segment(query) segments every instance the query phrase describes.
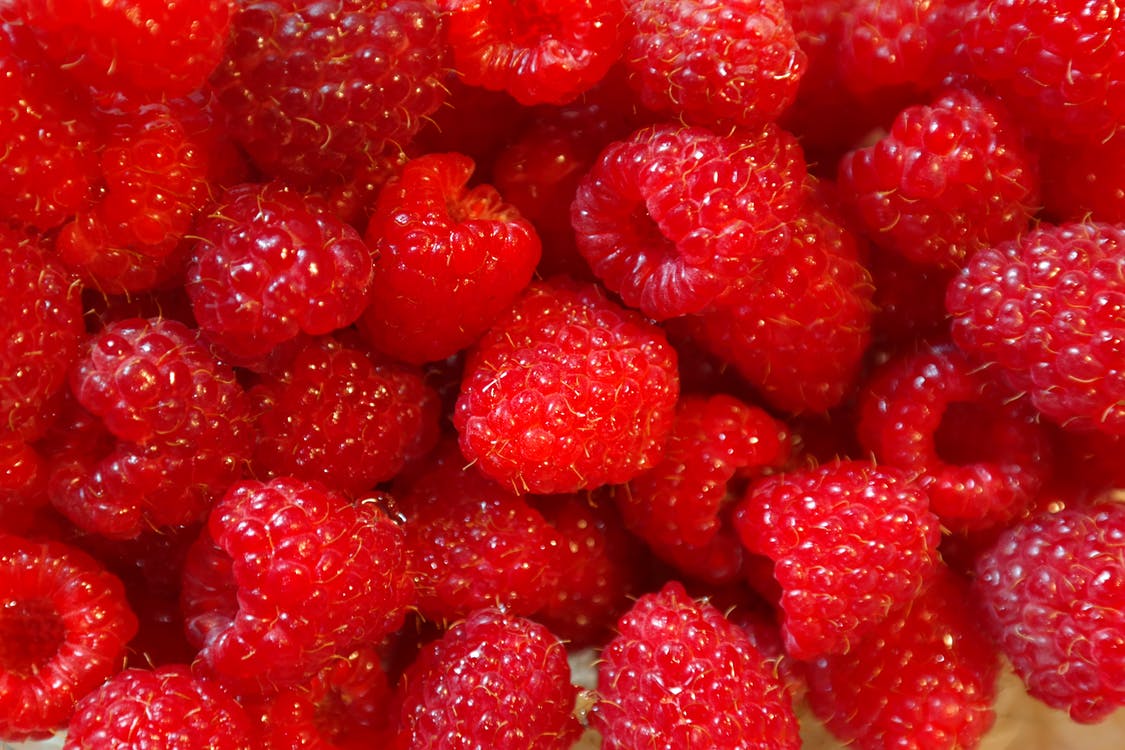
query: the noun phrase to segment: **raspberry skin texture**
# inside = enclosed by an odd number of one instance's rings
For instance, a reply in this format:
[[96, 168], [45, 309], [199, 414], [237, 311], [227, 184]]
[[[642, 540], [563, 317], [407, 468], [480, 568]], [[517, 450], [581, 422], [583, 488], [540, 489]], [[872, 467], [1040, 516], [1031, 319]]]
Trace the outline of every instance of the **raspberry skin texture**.
[[627, 29], [623, 0], [529, 0], [523, 3], [511, 3], [504, 0], [440, 0], [455, 69], [465, 83], [491, 90], [505, 91], [522, 105], [565, 104], [600, 81], [621, 54]]
[[691, 123], [724, 130], [732, 126], [748, 126], [774, 121], [794, 100], [808, 60], [798, 43], [781, 0], [673, 0], [626, 0], [629, 19], [635, 28], [622, 57], [629, 73], [629, 82], [647, 108]]
[[970, 74], [977, 77], [1006, 101], [1023, 121], [1033, 125], [1042, 133], [1069, 142], [1097, 142], [1113, 134], [1125, 117], [1125, 103], [1119, 91], [1125, 82], [1125, 22], [1116, 3], [1105, 0], [975, 0], [966, 10], [958, 54]]
[[1027, 508], [1050, 477], [1052, 466], [1050, 435], [1025, 402], [1013, 402], [952, 343], [940, 341], [900, 353], [875, 369], [859, 390], [856, 429], [860, 442], [880, 465], [893, 466], [912, 473], [929, 496], [931, 508], [949, 531], [976, 530], [1009, 522]]
[[605, 750], [654, 750], [667, 747], [721, 750], [752, 747], [768, 750], [796, 750], [802, 746], [790, 696], [779, 680], [773, 667], [739, 627], [728, 621], [712, 604], [690, 598], [680, 583], [672, 581], [659, 592], [641, 596], [618, 623], [618, 634], [602, 652], [598, 673], [598, 699], [591, 713], [591, 725], [601, 733]]
[[561, 278], [533, 283], [468, 355], [453, 418], [464, 457], [487, 475], [517, 491], [544, 494], [570, 492], [624, 482], [658, 461], [671, 425], [679, 388], [675, 353], [659, 328], [608, 299], [596, 286]]
[[1119, 354], [1125, 335], [1120, 312], [1125, 302], [1125, 286], [1120, 279], [1125, 258], [1125, 231], [1115, 224], [1083, 223], [1054, 226], [1045, 224], [1015, 240], [978, 252], [950, 285], [946, 299], [954, 342], [1017, 393], [1025, 392], [1042, 415], [1070, 430], [1095, 430], [1117, 435], [1125, 433], [1125, 373], [1121, 372]]
[[1026, 229], [1039, 202], [1039, 181], [1035, 158], [1024, 145], [1022, 131], [1000, 102], [962, 90], [952, 90], [927, 105], [908, 106], [896, 117], [887, 135], [871, 146], [848, 152], [838, 164], [838, 182], [845, 205], [874, 244], [923, 264], [954, 269], [963, 266], [967, 258], [977, 250], [1014, 237]]
[[571, 683], [564, 645], [543, 626], [493, 607], [477, 610], [444, 634], [441, 639], [425, 647], [400, 681], [392, 710], [398, 717], [399, 730], [394, 750], [523, 750], [528, 747], [546, 750], [568, 750], [581, 734], [581, 727], [572, 714], [577, 691]]
[[942, 566], [932, 585], [909, 605], [878, 625], [847, 654], [815, 658], [803, 670], [808, 684], [807, 703], [839, 740], [859, 750], [881, 750], [892, 747], [907, 750], [928, 750], [977, 747], [996, 719], [993, 708], [999, 664], [994, 644], [982, 631], [970, 604], [968, 585]]
[[250, 720], [242, 706], [217, 682], [193, 676], [186, 665], [170, 665], [151, 670], [134, 668], [122, 671], [80, 701], [68, 727], [64, 750], [100, 747], [134, 748], [159, 747], [175, 750], [202, 748], [206, 750], [239, 750], [250, 745]]
[[769, 124], [736, 137], [718, 136], [702, 128], [658, 124], [638, 131], [626, 140], [610, 143], [578, 187], [570, 214], [578, 248], [598, 278], [629, 305], [658, 320], [701, 311], [732, 290], [738, 280], [754, 274], [765, 258], [780, 254], [789, 241], [789, 223], [797, 217], [802, 201], [806, 167], [799, 145], [792, 136]]
[[1120, 584], [1125, 566], [1125, 508], [1113, 503], [1096, 503], [1090, 506], [1067, 508], [1056, 513], [1043, 513], [1013, 524], [977, 560], [973, 592], [986, 627], [1034, 697], [1055, 708], [1066, 710], [1075, 722], [1097, 723], [1125, 703], [1121, 654], [1125, 644], [1125, 601]]
[[126, 644], [137, 629], [136, 620], [126, 601], [121, 582], [84, 553], [58, 541], [32, 541], [4, 533], [0, 535], [0, 588], [3, 592], [0, 620], [0, 740], [44, 739], [66, 725], [77, 701], [121, 669]]
[[377, 254], [369, 306], [363, 316], [361, 328], [374, 347], [405, 362], [420, 363], [442, 360], [475, 343], [530, 282], [541, 255], [541, 245], [534, 228], [489, 185], [466, 186], [475, 168], [471, 159], [458, 153], [425, 155], [406, 164], [399, 178], [381, 191], [366, 232], [367, 244]]
[[354, 496], [394, 477], [408, 459], [429, 449], [437, 438], [440, 407], [437, 394], [425, 384], [421, 371], [370, 353], [330, 337], [314, 339], [300, 349], [284, 372], [276, 377], [267, 377], [250, 391], [257, 413], [258, 440], [253, 463], [257, 476], [285, 476], [319, 481], [344, 494]]
[[323, 199], [303, 195], [279, 183], [246, 183], [230, 188], [194, 230], [200, 238], [194, 247], [185, 285], [199, 326], [215, 344], [245, 357], [262, 356], [299, 334], [322, 335], [354, 323], [369, 301], [374, 257], [356, 230], [336, 217]]
[[228, 130], [266, 175], [308, 185], [348, 176], [357, 162], [377, 161], [381, 153], [407, 145], [428, 115], [438, 108], [444, 96], [440, 74], [445, 62], [439, 15], [436, 5], [420, 0], [379, 0], [376, 4], [351, 0], [330, 8], [309, 0], [281, 1], [241, 2], [235, 15], [225, 57], [210, 82], [227, 116]]
[[352, 504], [318, 484], [281, 477], [266, 483], [247, 481], [235, 483], [213, 509], [205, 531], [190, 549], [184, 575], [182, 598], [189, 641], [200, 649], [197, 661], [202, 669], [242, 692], [270, 692], [308, 680], [336, 657], [363, 643], [375, 641], [400, 627], [414, 597], [413, 582], [407, 573], [403, 531], [372, 503]]
[[787, 653], [802, 660], [826, 654], [845, 653], [876, 625], [911, 601], [932, 582], [939, 559], [940, 522], [930, 511], [926, 493], [904, 473], [859, 461], [837, 461], [812, 469], [800, 469], [756, 481], [735, 510], [733, 522], [744, 545], [750, 551], [770, 558], [774, 564], [774, 576], [783, 591], [779, 606], [785, 614], [782, 629]]

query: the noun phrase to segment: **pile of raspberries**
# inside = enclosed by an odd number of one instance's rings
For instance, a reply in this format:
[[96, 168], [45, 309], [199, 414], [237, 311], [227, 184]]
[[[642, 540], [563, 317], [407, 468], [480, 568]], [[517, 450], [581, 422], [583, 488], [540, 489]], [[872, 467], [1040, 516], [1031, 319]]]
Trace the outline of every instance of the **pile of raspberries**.
[[[1125, 702], [1125, 262], [1125, 14], [1114, 0], [13, 0], [0, 3], [0, 742], [64, 736], [65, 749], [569, 750], [582, 736], [608, 750], [796, 750], [802, 743], [798, 713], [860, 750], [971, 750], [994, 726], [998, 675], [1010, 667], [1034, 698], [1084, 724], [1103, 721]], [[595, 656], [596, 684], [571, 677], [578, 651]]]

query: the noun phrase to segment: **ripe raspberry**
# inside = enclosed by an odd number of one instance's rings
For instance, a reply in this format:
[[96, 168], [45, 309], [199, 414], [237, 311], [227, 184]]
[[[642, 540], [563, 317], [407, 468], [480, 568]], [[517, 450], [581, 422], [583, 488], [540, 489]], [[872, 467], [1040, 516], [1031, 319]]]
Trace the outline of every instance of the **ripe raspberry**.
[[408, 143], [425, 118], [439, 106], [443, 95], [439, 74], [444, 63], [438, 11], [434, 4], [420, 0], [380, 0], [374, 3], [351, 0], [329, 7], [310, 0], [256, 1], [241, 2], [234, 18], [225, 57], [210, 81], [228, 116], [228, 128], [266, 175], [309, 183], [348, 176], [357, 161], [376, 159], [390, 147]]
[[993, 644], [982, 632], [968, 602], [967, 585], [942, 566], [933, 584], [914, 601], [875, 627], [846, 654], [820, 657], [806, 664], [807, 702], [838, 739], [859, 750], [959, 748], [975, 748], [996, 719], [993, 710], [999, 664]]
[[984, 623], [1032, 695], [1053, 707], [1067, 710], [1073, 720], [1088, 723], [1097, 722], [1125, 703], [1125, 663], [1120, 656], [1125, 648], [1125, 594], [1120, 583], [1125, 573], [1125, 507], [1113, 502], [1040, 514], [1016, 523], [1002, 534], [993, 546], [977, 559], [974, 592], [983, 614]]
[[454, 443], [445, 443], [418, 470], [418, 477], [396, 487], [396, 496], [405, 519], [406, 550], [416, 582], [417, 606], [422, 615], [439, 622], [465, 617], [475, 609], [491, 605], [501, 606], [514, 615], [529, 615], [544, 607], [554, 595], [562, 571], [559, 560], [565, 541], [524, 498], [512, 494], [510, 490], [466, 466]]
[[32, 446], [17, 438], [0, 434], [0, 528], [13, 533], [22, 533], [36, 510], [46, 505], [46, 480], [47, 470], [46, 459]]
[[597, 83], [620, 56], [627, 27], [622, 0], [533, 0], [523, 3], [511, 3], [506, 0], [441, 0], [454, 67], [466, 83], [488, 89], [505, 91], [523, 105], [566, 103]]
[[1054, 137], [1073, 142], [1095, 142], [1111, 135], [1125, 118], [1125, 99], [1119, 95], [1125, 80], [1125, 20], [1116, 4], [1107, 0], [973, 0], [966, 9], [959, 51], [970, 72], [1003, 97], [1025, 122]]
[[1046, 417], [1072, 430], [1098, 430], [1113, 434], [1125, 434], [1125, 372], [1121, 370], [1119, 353], [1125, 336], [1120, 313], [1125, 296], [1121, 267], [1125, 260], [1125, 230], [1116, 225], [1087, 223], [1056, 226], [1044, 225], [1018, 239], [977, 253], [952, 283], [947, 293], [947, 306], [953, 317], [952, 333], [955, 343], [1002, 378], [1016, 392], [1026, 392], [1034, 406]]
[[603, 649], [598, 677], [598, 700], [591, 713], [591, 725], [602, 733], [604, 750], [654, 750], [664, 747], [730, 749], [753, 747], [771, 750], [800, 748], [801, 743], [790, 697], [769, 664], [741, 629], [730, 622], [709, 603], [693, 601], [678, 582], [670, 582], [659, 593], [643, 595], [618, 623], [619, 634]]
[[241, 705], [217, 682], [193, 676], [185, 665], [172, 665], [150, 670], [133, 668], [121, 672], [80, 701], [70, 722], [63, 750], [76, 750], [93, 747], [139, 748], [158, 747], [176, 750], [203, 748], [210, 750], [239, 750], [250, 746], [250, 721]]
[[269, 692], [305, 681], [357, 645], [374, 641], [399, 627], [413, 598], [413, 584], [407, 573], [402, 530], [371, 503], [351, 504], [317, 484], [282, 477], [265, 484], [248, 480], [234, 484], [212, 511], [206, 529], [189, 552], [184, 578], [183, 601], [189, 640], [200, 649], [198, 660], [207, 672], [221, 677], [227, 685], [245, 692]]
[[283, 476], [320, 481], [345, 495], [355, 495], [395, 476], [409, 458], [425, 453], [437, 438], [439, 405], [436, 392], [426, 386], [419, 371], [365, 352], [331, 337], [313, 339], [299, 349], [285, 371], [276, 377], [267, 377], [250, 392], [258, 410], [258, 442], [253, 461], [259, 476]]
[[453, 416], [464, 456], [484, 473], [520, 492], [545, 493], [571, 492], [626, 481], [658, 461], [671, 424], [679, 389], [674, 352], [658, 327], [611, 302], [597, 287], [563, 279], [533, 283], [482, 339], [467, 358], [463, 383]]
[[1061, 223], [1088, 221], [1111, 223], [1125, 223], [1125, 174], [1115, 166], [1125, 162], [1125, 131], [1119, 131], [1116, 135], [1105, 140], [1078, 144], [1049, 142], [1040, 147], [1044, 211], [1052, 220]]
[[850, 152], [839, 162], [838, 179], [842, 198], [876, 245], [901, 254], [919, 263], [948, 268], [959, 268], [975, 250], [1015, 237], [1027, 227], [1038, 202], [1038, 178], [1033, 157], [1022, 143], [1022, 133], [999, 102], [961, 90], [953, 90], [927, 106], [910, 106], [897, 116], [888, 134], [873, 145]]
[[120, 669], [126, 643], [136, 630], [136, 621], [125, 600], [121, 583], [84, 553], [56, 541], [35, 542], [0, 533], [0, 617], [0, 739], [8, 741], [47, 737], [67, 723], [77, 701]]
[[796, 218], [802, 202], [806, 166], [795, 138], [770, 125], [738, 137], [720, 137], [700, 128], [659, 125], [637, 131], [628, 140], [612, 143], [579, 185], [572, 209], [572, 221], [579, 249], [598, 277], [627, 304], [658, 320], [701, 311], [732, 290], [738, 280], [755, 274], [765, 259], [782, 253], [789, 240], [789, 222]]
[[326, 202], [313, 196], [303, 196], [279, 183], [241, 184], [230, 188], [195, 229], [200, 238], [194, 248], [186, 285], [199, 326], [215, 343], [243, 357], [261, 356], [301, 333], [320, 336], [353, 323], [367, 305], [372, 275], [373, 257], [356, 230], [334, 216]]
[[1012, 403], [958, 348], [947, 342], [920, 345], [915, 351], [903, 351], [875, 370], [860, 390], [856, 429], [862, 444], [880, 465], [896, 467], [913, 474], [928, 494], [931, 508], [946, 528], [958, 532], [1007, 522], [1025, 510], [1051, 473], [1050, 436], [1025, 403]]
[[939, 520], [929, 511], [926, 493], [903, 473], [858, 461], [837, 461], [812, 469], [803, 469], [762, 479], [755, 483], [735, 511], [734, 524], [748, 550], [769, 557], [774, 563], [774, 576], [784, 591], [779, 604], [784, 613], [783, 632], [787, 653], [799, 659], [845, 652], [880, 622], [909, 603], [931, 582], [939, 559], [937, 545], [940, 538]]
[[371, 303], [363, 317], [362, 329], [375, 348], [411, 363], [441, 360], [474, 343], [529, 283], [540, 257], [540, 243], [533, 227], [490, 186], [466, 187], [475, 166], [469, 158], [459, 154], [429, 154], [407, 163], [400, 177], [381, 192], [366, 233], [367, 243], [378, 256], [372, 284]]
[[624, 61], [630, 73], [630, 83], [639, 93], [642, 102], [651, 109], [692, 123], [724, 129], [732, 125], [744, 126], [775, 120], [794, 99], [807, 62], [806, 54], [800, 49], [781, 0], [674, 0], [625, 0], [630, 22], [637, 28], [625, 48]]

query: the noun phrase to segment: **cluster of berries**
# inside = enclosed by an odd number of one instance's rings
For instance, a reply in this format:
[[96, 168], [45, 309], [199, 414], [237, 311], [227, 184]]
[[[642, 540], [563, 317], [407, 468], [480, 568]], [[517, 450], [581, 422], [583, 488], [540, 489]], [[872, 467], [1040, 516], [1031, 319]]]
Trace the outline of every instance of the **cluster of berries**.
[[[1125, 509], [1112, 492], [1125, 483], [1125, 17], [1112, 0], [244, 0], [9, 0], [0, 5], [0, 610], [0, 741], [65, 735], [69, 748], [568, 750], [585, 732], [609, 750], [800, 748], [796, 707], [805, 706], [840, 740], [859, 748], [973, 749], [993, 726], [997, 678], [1004, 658], [1036, 699], [1091, 724], [1125, 704]], [[576, 687], [567, 658], [577, 648], [598, 653], [596, 687]]]

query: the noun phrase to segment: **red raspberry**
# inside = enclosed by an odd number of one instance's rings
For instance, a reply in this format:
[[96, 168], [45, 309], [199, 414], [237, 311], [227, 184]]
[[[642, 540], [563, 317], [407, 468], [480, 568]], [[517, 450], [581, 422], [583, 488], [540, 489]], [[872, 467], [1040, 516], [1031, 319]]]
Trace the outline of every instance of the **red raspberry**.
[[938, 519], [929, 511], [927, 497], [920, 487], [904, 474], [860, 461], [837, 461], [812, 469], [797, 470], [757, 481], [735, 511], [734, 524], [746, 548], [774, 561], [774, 576], [784, 591], [779, 604], [784, 613], [783, 633], [787, 652], [799, 660], [831, 653], [846, 653], [859, 639], [895, 611], [903, 608], [931, 583], [938, 560], [937, 545], [941, 535]]
[[696, 124], [725, 128], [731, 125], [747, 125], [775, 120], [793, 100], [808, 60], [800, 48], [780, 0], [625, 0], [629, 18], [637, 29], [626, 46], [624, 60], [630, 74], [629, 80], [647, 107]]
[[1057, 226], [1043, 225], [1020, 238], [977, 253], [950, 286], [947, 297], [954, 341], [977, 361], [986, 364], [1016, 392], [1026, 392], [1034, 406], [1048, 418], [1070, 429], [1125, 434], [1125, 374], [1120, 365], [1120, 352], [1125, 335], [1119, 310], [1125, 302], [1125, 287], [1121, 269], [1125, 259], [1125, 229], [1116, 225], [1088, 223]]
[[962, 90], [953, 90], [927, 106], [911, 106], [899, 113], [887, 135], [871, 146], [852, 151], [841, 160], [838, 171], [841, 196], [875, 244], [921, 263], [948, 268], [959, 268], [973, 251], [1016, 236], [1027, 227], [1038, 200], [1038, 180], [1034, 158], [1022, 143], [1022, 134], [1000, 103]]
[[46, 488], [47, 466], [45, 457], [34, 447], [17, 438], [0, 435], [0, 528], [13, 533], [23, 533], [30, 523], [37, 510], [47, 505]]
[[686, 748], [704, 747], [720, 750], [753, 747], [765, 750], [798, 749], [801, 745], [791, 699], [768, 662], [739, 627], [726, 620], [720, 611], [706, 602], [693, 601], [678, 582], [670, 582], [659, 593], [643, 595], [617, 624], [619, 633], [602, 652], [598, 678], [598, 700], [591, 714], [591, 725], [602, 733], [604, 750], [644, 750], [669, 747]]
[[1125, 663], [1120, 656], [1125, 648], [1125, 593], [1121, 585], [1125, 570], [1125, 506], [1110, 502], [1043, 513], [1014, 523], [977, 561], [974, 591], [984, 617], [984, 623], [1033, 696], [1055, 708], [1066, 709], [1075, 721], [1090, 723], [1101, 720], [1125, 703]]
[[128, 607], [120, 581], [106, 572], [85, 553], [56, 541], [34, 542], [4, 533], [0, 535], [0, 649], [0, 739], [11, 741], [47, 737], [67, 723], [76, 702], [120, 669], [127, 642], [136, 630], [136, 619]]
[[239, 750], [250, 746], [250, 721], [243, 707], [216, 682], [193, 676], [187, 666], [171, 665], [151, 670], [134, 668], [122, 671], [80, 701], [70, 722], [63, 750], [78, 750], [95, 746], [127, 748], [158, 747], [176, 750], [205, 747], [211, 750]]
[[242, 357], [258, 357], [300, 334], [321, 335], [349, 325], [359, 317], [368, 302], [374, 258], [357, 231], [333, 215], [328, 204], [321, 199], [302, 195], [278, 183], [240, 185], [230, 188], [195, 229], [200, 238], [194, 249], [186, 285], [199, 326], [214, 342]]
[[626, 25], [622, 0], [529, 0], [523, 3], [512, 3], [505, 0], [441, 0], [440, 5], [445, 16], [448, 38], [457, 71], [467, 83], [489, 89], [506, 91], [523, 105], [546, 103], [560, 104], [570, 101], [599, 81], [618, 58], [623, 47]]
[[484, 473], [520, 492], [545, 493], [571, 492], [629, 480], [658, 460], [671, 424], [679, 388], [675, 356], [661, 329], [610, 301], [597, 287], [562, 279], [534, 283], [481, 340], [466, 360], [465, 375], [453, 416], [464, 456]]
[[579, 250], [609, 289], [621, 295], [624, 302], [659, 320], [700, 311], [734, 288], [736, 282], [755, 273], [766, 258], [782, 253], [789, 240], [789, 222], [796, 218], [802, 202], [805, 165], [796, 139], [771, 125], [737, 137], [717, 136], [701, 128], [660, 125], [639, 130], [627, 140], [611, 144], [579, 185], [571, 213]]
[[406, 519], [406, 545], [417, 588], [417, 606], [422, 615], [438, 621], [454, 620], [484, 606], [497, 605], [516, 615], [529, 615], [543, 608], [554, 594], [562, 571], [559, 562], [565, 540], [526, 500], [467, 466], [452, 442], [443, 445], [419, 469], [418, 477], [395, 488], [399, 506]]
[[225, 58], [212, 77], [212, 85], [228, 116], [228, 129], [266, 174], [307, 182], [344, 177], [354, 169], [354, 164], [408, 142], [443, 99], [440, 74], [444, 55], [437, 7], [423, 0], [381, 0], [373, 3], [350, 0], [329, 7], [310, 0], [245, 1], [237, 9]]
[[407, 163], [400, 177], [381, 192], [366, 233], [367, 243], [379, 257], [375, 267], [370, 304], [363, 318], [363, 332], [376, 348], [403, 360], [418, 363], [443, 359], [474, 343], [529, 283], [540, 257], [540, 243], [533, 227], [490, 186], [466, 187], [475, 166], [469, 158], [459, 154], [430, 154]]
[[267, 377], [250, 391], [258, 409], [258, 442], [253, 462], [260, 476], [283, 476], [320, 481], [338, 491], [353, 496], [395, 476], [407, 460], [428, 451], [438, 434], [438, 395], [424, 383], [420, 371], [378, 357], [329, 337], [310, 341], [298, 350], [290, 365], [277, 377]]
[[1006, 523], [1026, 509], [1051, 473], [1050, 436], [1025, 403], [1012, 403], [962, 352], [948, 342], [920, 345], [916, 351], [903, 351], [875, 370], [860, 390], [856, 429], [862, 444], [880, 465], [893, 466], [912, 473], [929, 495], [931, 508], [948, 530], [961, 531]]
[[968, 586], [942, 566], [933, 584], [914, 601], [875, 627], [846, 654], [821, 657], [808, 663], [805, 672], [808, 685], [807, 701], [814, 712], [842, 742], [861, 750], [883, 750], [887, 748], [975, 748], [996, 719], [993, 709], [999, 665], [993, 644], [982, 632], [968, 602]]
[[226, 684], [245, 692], [268, 692], [301, 683], [359, 644], [375, 641], [399, 627], [413, 598], [413, 584], [407, 573], [402, 530], [371, 503], [353, 505], [320, 485], [282, 477], [266, 484], [250, 481], [235, 483], [214, 508], [205, 531], [190, 550], [184, 575], [183, 602], [189, 640], [200, 649], [198, 660], [207, 672], [220, 676]]
[[1119, 93], [1125, 81], [1125, 19], [1111, 0], [975, 0], [967, 5], [961, 36], [961, 55], [971, 73], [982, 79], [1019, 113], [1021, 120], [1063, 141], [1094, 142], [1111, 135], [1125, 119], [1125, 99]]
[[565, 648], [545, 627], [495, 608], [480, 609], [448, 631], [441, 639], [425, 647], [399, 683], [395, 702], [399, 719], [398, 748], [416, 750], [454, 750], [462, 748], [490, 748], [496, 750], [568, 750], [582, 731], [572, 713], [577, 691], [571, 684]]
[[1040, 147], [1044, 211], [1053, 220], [1060, 223], [1088, 221], [1111, 223], [1125, 223], [1125, 172], [1116, 167], [1125, 162], [1125, 130], [1103, 141], [1076, 144], [1049, 142]]

